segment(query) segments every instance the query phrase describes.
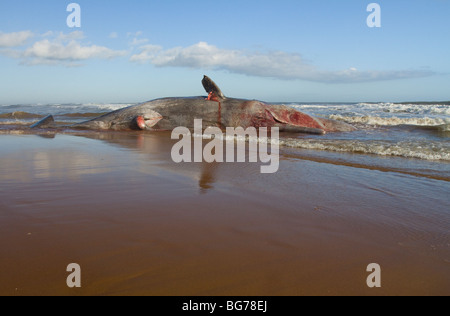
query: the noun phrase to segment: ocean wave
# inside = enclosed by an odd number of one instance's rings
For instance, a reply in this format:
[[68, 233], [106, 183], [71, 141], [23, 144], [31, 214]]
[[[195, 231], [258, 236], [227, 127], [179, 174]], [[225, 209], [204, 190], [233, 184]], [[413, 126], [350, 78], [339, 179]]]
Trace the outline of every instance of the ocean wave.
[[330, 120], [331, 119], [342, 121], [349, 123], [360, 124], [372, 125], [379, 126], [393, 126], [406, 125], [429, 126], [439, 126], [443, 125], [450, 124], [450, 119], [425, 117], [421, 118], [410, 117], [406, 118], [394, 117], [363, 116], [349, 116], [334, 114], [329, 116]]
[[28, 119], [41, 118], [44, 116], [37, 114], [20, 111], [16, 111], [18, 112], [12, 112], [8, 113], [0, 114], [0, 119]]
[[23, 120], [7, 120], [1, 119], [0, 122], [0, 126], [28, 126], [36, 121], [37, 120], [27, 120], [29, 121]]
[[105, 114], [109, 112], [100, 112], [98, 113], [72, 113], [60, 114], [56, 116], [59, 118], [95, 118]]
[[450, 124], [443, 124], [445, 125], [441, 125], [437, 126], [438, 130], [442, 132], [450, 132]]
[[301, 104], [293, 103], [288, 105], [299, 110], [309, 111], [313, 114], [335, 114], [352, 113], [361, 116], [367, 115], [378, 116], [391, 116], [396, 114], [400, 114], [404, 116], [430, 116], [434, 117], [445, 116], [450, 116], [450, 105], [444, 103], [438, 104], [431, 104], [427, 103], [422, 104], [418, 103], [405, 104], [395, 103], [341, 103], [335, 104], [336, 103], [325, 104]]
[[[85, 103], [87, 104], [82, 104], [69, 107], [71, 108], [78, 111], [82, 113], [89, 112], [108, 112], [115, 111], [132, 105], [134, 104], [124, 103], [113, 103], [103, 104], [89, 103]], [[68, 108], [66, 107], [60, 107], [63, 108]]]
[[450, 106], [446, 105], [436, 104], [390, 104], [382, 108], [384, 111], [390, 113], [407, 113], [417, 115], [450, 115]]
[[328, 109], [332, 108], [341, 107], [345, 105], [325, 104], [327, 105], [319, 104], [289, 104], [287, 105], [297, 109]]
[[[268, 143], [285, 147], [312, 150], [328, 151], [355, 154], [368, 154], [382, 156], [390, 156], [408, 158], [412, 158], [437, 161], [450, 161], [450, 143], [446, 142], [424, 141], [420, 142], [416, 141], [405, 141], [395, 142], [383, 141], [337, 140], [300, 139], [287, 138], [273, 139], [266, 137], [233, 136], [223, 135], [218, 135], [218, 139], [225, 141], [233, 140], [242, 141], [255, 141], [261, 143]], [[192, 137], [198, 137], [209, 140], [210, 136], [195, 134]]]
[[376, 141], [341, 140], [318, 140], [280, 139], [280, 145], [289, 147], [313, 150], [324, 150], [328, 151], [352, 153], [367, 154], [371, 154], [383, 156], [394, 156], [408, 158], [415, 158], [427, 160], [431, 160], [450, 161], [450, 145], [445, 143], [437, 142], [412, 142], [406, 141], [398, 142]]
[[32, 113], [43, 116], [50, 114], [55, 115], [60, 115], [82, 113], [80, 114], [89, 113], [102, 113], [109, 112], [117, 110], [133, 105], [134, 104], [128, 103], [108, 103], [102, 104], [98, 103], [93, 103], [79, 104], [70, 103], [66, 104], [52, 104], [14, 105], [9, 105], [0, 107], [0, 114], [5, 114], [13, 112], [23, 112]]
[[[0, 114], [0, 119], [12, 119], [21, 120], [36, 119], [43, 118], [44, 116], [40, 114], [25, 112], [20, 111], [16, 112], [12, 112], [8, 113]], [[98, 112], [94, 113], [90, 112], [84, 113], [80, 113], [76, 112], [78, 113], [65, 113], [54, 115], [55, 117], [60, 118], [93, 118], [98, 117], [105, 114], [110, 112]]]

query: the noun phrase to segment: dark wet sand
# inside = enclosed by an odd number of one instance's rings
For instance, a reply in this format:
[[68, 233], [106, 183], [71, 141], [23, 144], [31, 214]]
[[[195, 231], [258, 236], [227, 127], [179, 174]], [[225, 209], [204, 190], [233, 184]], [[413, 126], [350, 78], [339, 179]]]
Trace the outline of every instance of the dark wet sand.
[[[31, 135], [0, 135], [0, 295], [270, 295], [450, 295], [450, 182], [403, 174], [283, 157], [278, 174], [264, 175], [259, 173], [260, 164], [174, 164], [170, 159], [171, 142], [167, 134], [90, 134], [80, 136], [58, 135], [54, 138]], [[66, 285], [66, 266], [76, 262], [82, 267], [82, 289], [69, 289]], [[376, 262], [382, 266], [382, 289], [368, 289], [366, 266]]]

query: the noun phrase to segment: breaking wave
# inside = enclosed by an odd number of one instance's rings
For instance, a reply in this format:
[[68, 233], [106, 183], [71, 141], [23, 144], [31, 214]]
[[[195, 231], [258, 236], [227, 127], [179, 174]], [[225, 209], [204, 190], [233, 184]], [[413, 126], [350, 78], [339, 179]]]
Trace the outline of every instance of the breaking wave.
[[1, 119], [0, 122], [0, 126], [10, 126], [8, 125], [15, 126], [28, 126], [37, 120], [27, 120], [29, 121], [23, 120], [7, 120]]
[[16, 111], [18, 112], [15, 112], [0, 114], [0, 119], [31, 119], [40, 118], [44, 117], [42, 115], [25, 112], [21, 111]]
[[369, 141], [347, 140], [331, 140], [287, 139], [280, 139], [280, 145], [289, 147], [313, 150], [324, 150], [328, 151], [352, 153], [363, 154], [371, 154], [383, 156], [394, 156], [408, 158], [414, 158], [430, 160], [450, 161], [450, 143], [443, 144], [442, 142], [438, 142], [426, 141], [422, 142], [412, 141], [390, 142], [386, 141]]
[[412, 104], [394, 103], [359, 103], [356, 107], [363, 108], [372, 110], [381, 111], [385, 113], [403, 113], [415, 115], [450, 115], [450, 105], [445, 103], [435, 104], [424, 104], [416, 103]]
[[410, 118], [390, 117], [366, 116], [345, 116], [343, 115], [335, 114], [328, 117], [335, 120], [347, 122], [347, 123], [362, 124], [381, 126], [391, 126], [406, 125], [429, 126], [438, 126], [450, 124], [450, 119], [425, 117], [421, 118], [409, 117]]
[[443, 124], [445, 125], [441, 125], [437, 127], [439, 131], [444, 132], [450, 132], [450, 124]]
[[[217, 137], [223, 141], [256, 141], [260, 143], [268, 143], [285, 147], [296, 148], [310, 150], [331, 151], [336, 152], [356, 154], [367, 154], [383, 156], [393, 156], [407, 158], [413, 158], [426, 160], [443, 161], [450, 161], [450, 142], [445, 143], [432, 141], [424, 141], [420, 142], [414, 141], [402, 141], [398, 142], [380, 141], [341, 140], [304, 139], [282, 138], [275, 140], [265, 137], [258, 138], [246, 136], [233, 136], [225, 134]], [[192, 137], [198, 137], [209, 140], [210, 136], [195, 134]]]
[[81, 104], [69, 103], [67, 104], [34, 104], [12, 105], [0, 106], [0, 115], [2, 115], [1, 113], [21, 112], [28, 113], [33, 113], [37, 115], [45, 116], [49, 114], [56, 115], [63, 115], [81, 113], [79, 114], [92, 113], [102, 113], [114, 111], [134, 104], [130, 103], [104, 103], [106, 104], [89, 103]]

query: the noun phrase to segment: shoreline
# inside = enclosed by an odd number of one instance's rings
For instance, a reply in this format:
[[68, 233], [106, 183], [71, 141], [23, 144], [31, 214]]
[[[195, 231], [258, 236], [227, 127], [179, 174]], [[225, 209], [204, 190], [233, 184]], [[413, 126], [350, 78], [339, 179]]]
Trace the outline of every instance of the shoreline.
[[[304, 147], [294, 147], [289, 143], [296, 139], [291, 137], [294, 135], [290, 133], [280, 133], [280, 149], [282, 156], [295, 159], [307, 160], [322, 163], [326, 163], [363, 169], [367, 169], [385, 172], [395, 172], [413, 176], [445, 181], [450, 182], [450, 161], [444, 160], [423, 159], [415, 157], [394, 156], [362, 152], [349, 152], [337, 150], [332, 148], [324, 149], [320, 149]], [[28, 126], [16, 125], [4, 125], [0, 124], [0, 136], [4, 135], [17, 136], [36, 136], [50, 138], [54, 138], [58, 135], [64, 135], [78, 137], [83, 137], [105, 141], [116, 138], [120, 139], [124, 135], [133, 135], [137, 137], [150, 136], [152, 135], [166, 137], [170, 138], [170, 131], [154, 131], [150, 132], [136, 131], [130, 131], [126, 132], [114, 131], [72, 130], [67, 128], [55, 129], [51, 130], [47, 129], [32, 130]], [[318, 138], [313, 139], [309, 139], [310, 135], [299, 139], [311, 143], [317, 142]], [[326, 142], [331, 143], [333, 138], [327, 140], [327, 136], [320, 136], [322, 143]], [[210, 141], [203, 138], [203, 145]]]
[[[78, 135], [59, 134], [52, 138], [29, 135], [0, 135], [1, 154], [0, 227], [0, 295], [214, 295], [246, 296], [347, 295], [447, 295], [450, 291], [450, 245], [449, 182], [395, 172], [375, 170], [282, 153], [279, 172], [273, 175], [260, 175], [260, 164], [174, 164], [170, 158], [171, 141], [169, 134], [83, 132]], [[82, 271], [82, 289], [71, 290], [66, 287], [66, 265], [74, 262], [80, 264]], [[366, 266], [375, 262], [382, 266], [382, 289], [368, 289]]]

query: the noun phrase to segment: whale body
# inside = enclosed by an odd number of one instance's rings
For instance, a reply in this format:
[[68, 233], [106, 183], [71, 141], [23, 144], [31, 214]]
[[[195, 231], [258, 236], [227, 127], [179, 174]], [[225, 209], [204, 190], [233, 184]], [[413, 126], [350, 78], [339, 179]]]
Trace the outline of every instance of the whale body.
[[[178, 97], [157, 99], [115, 111], [86, 122], [67, 126], [74, 129], [113, 130], [171, 130], [181, 126], [194, 129], [194, 119], [203, 119], [203, 126], [211, 126], [218, 127], [224, 130], [228, 127], [240, 127], [244, 128], [253, 127], [258, 128], [265, 127], [269, 128], [276, 127], [282, 132], [322, 134], [329, 132], [346, 132], [355, 130], [355, 128], [347, 123], [311, 116], [287, 106], [269, 104], [261, 101], [230, 98], [225, 97], [217, 85], [209, 77], [204, 76], [202, 83], [209, 97]], [[34, 128], [49, 127], [49, 123], [54, 118], [50, 116], [32, 126]]]

